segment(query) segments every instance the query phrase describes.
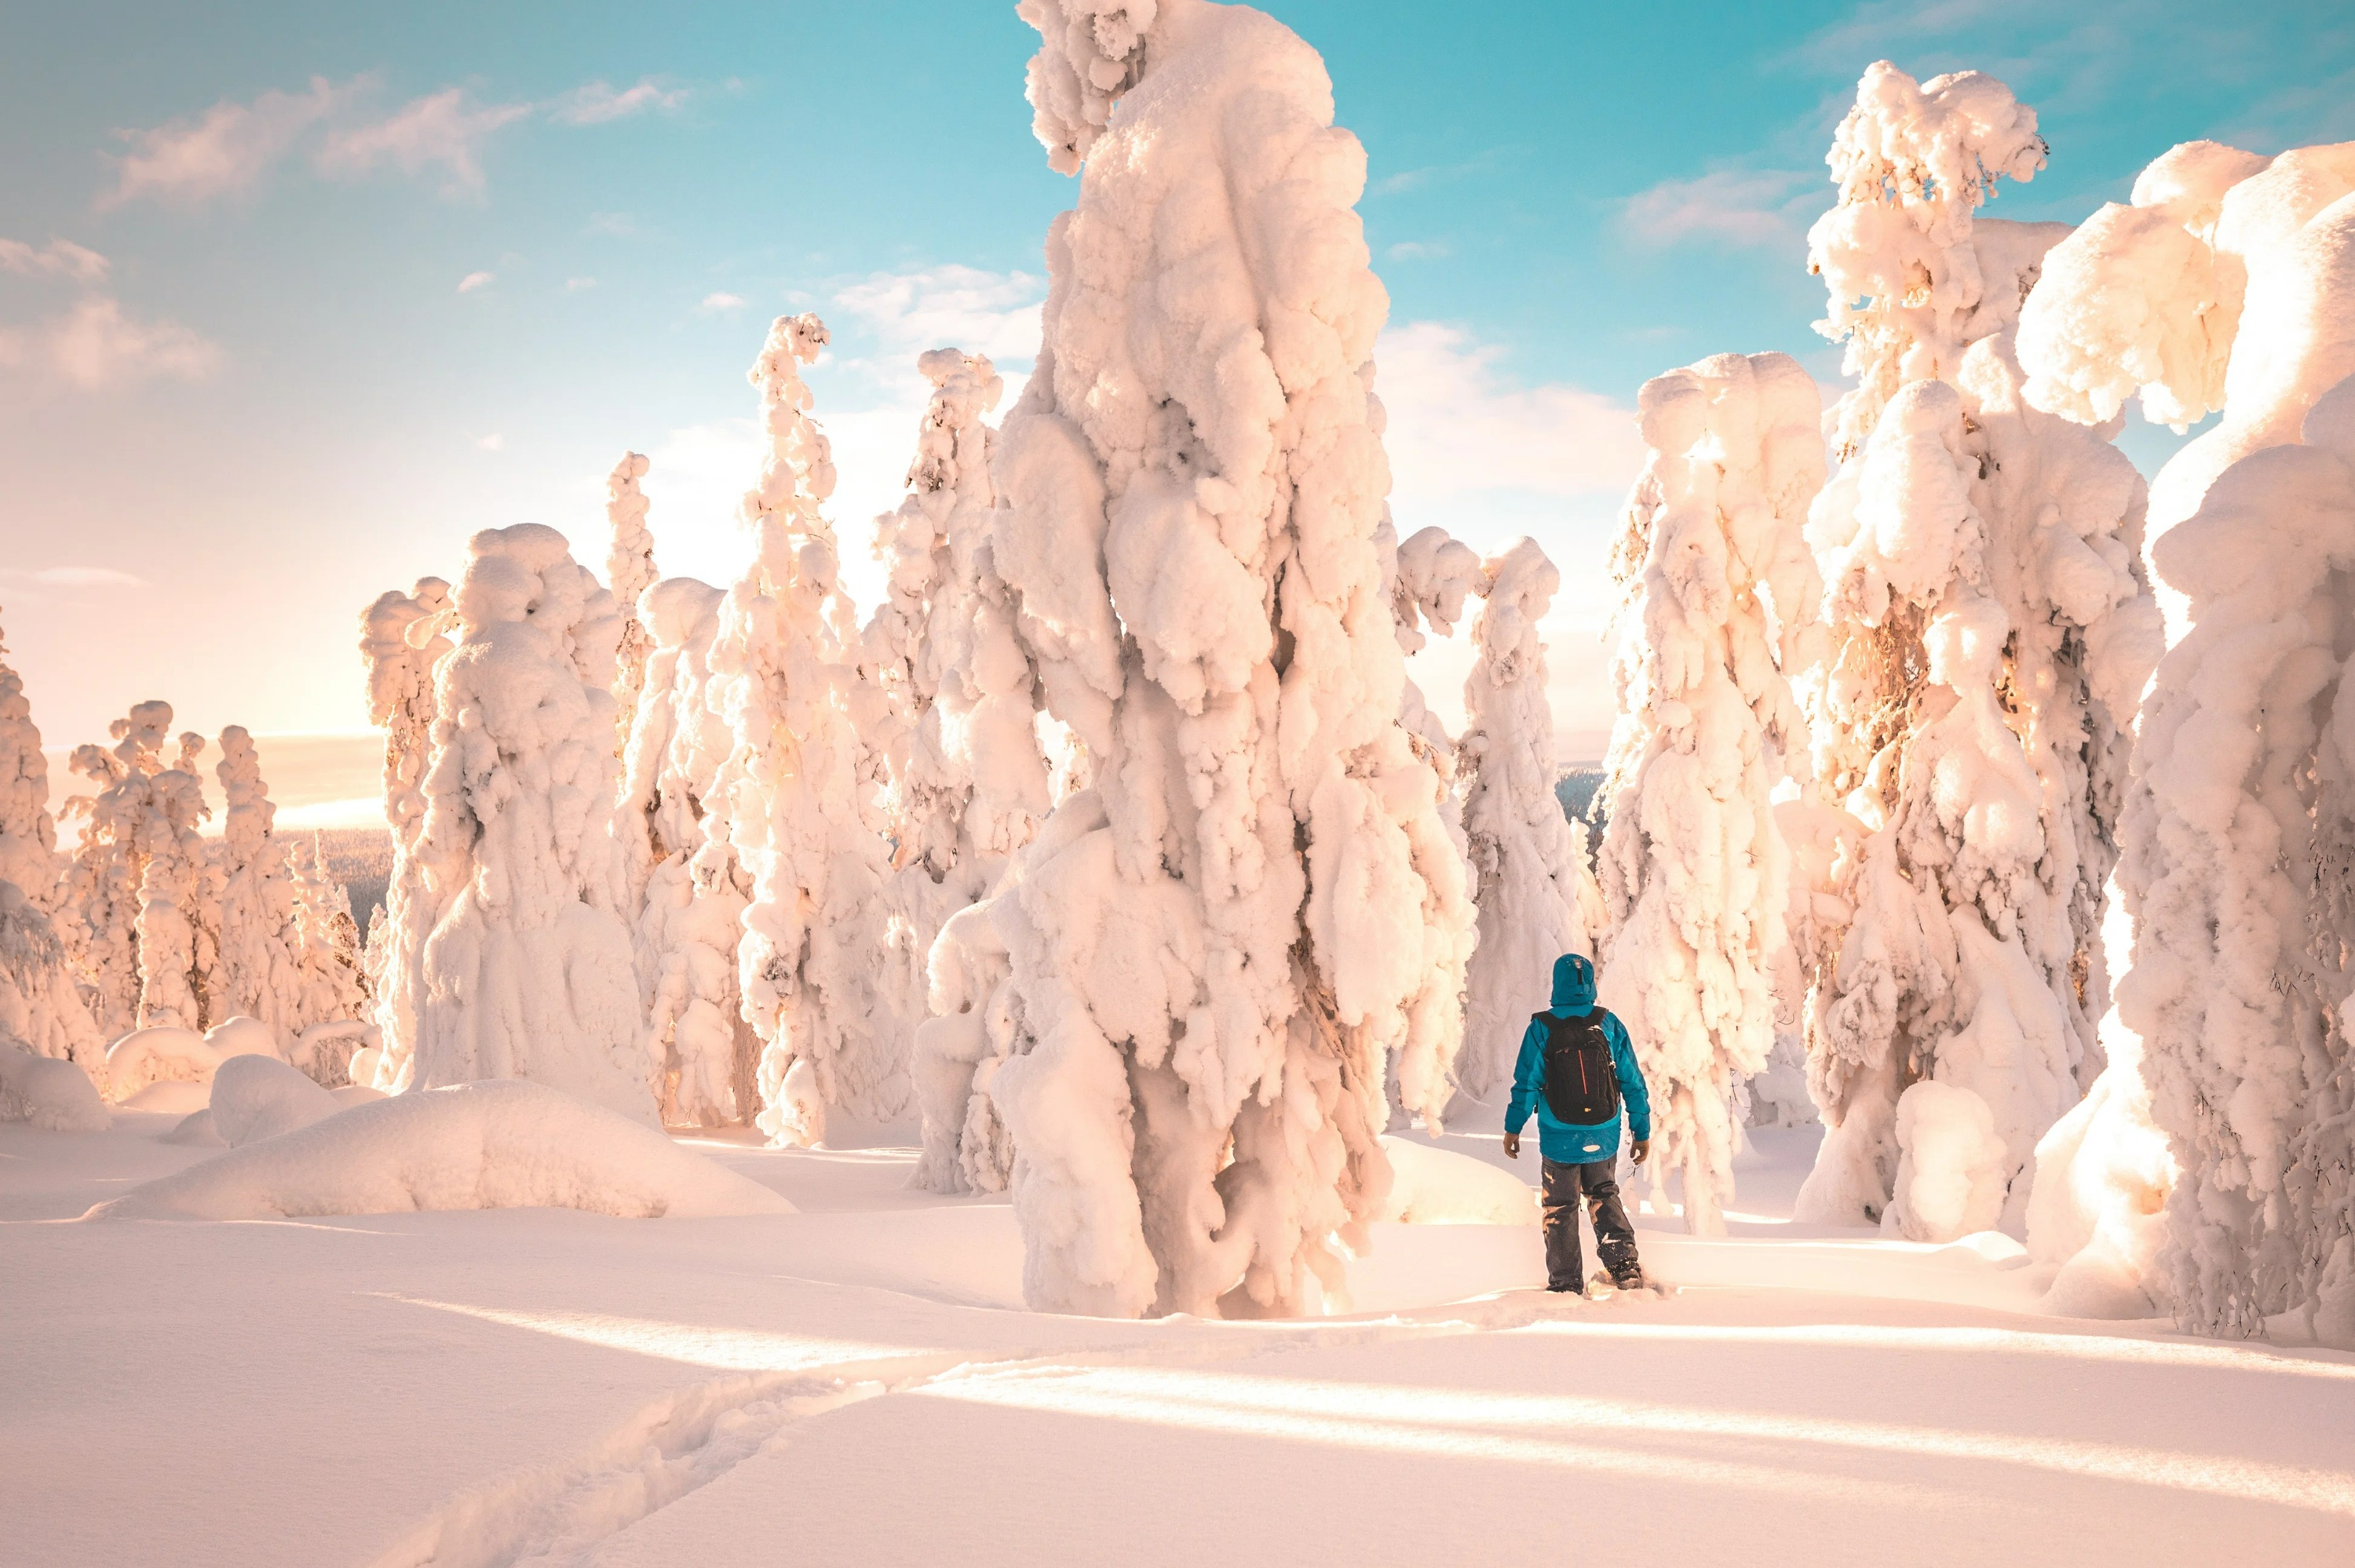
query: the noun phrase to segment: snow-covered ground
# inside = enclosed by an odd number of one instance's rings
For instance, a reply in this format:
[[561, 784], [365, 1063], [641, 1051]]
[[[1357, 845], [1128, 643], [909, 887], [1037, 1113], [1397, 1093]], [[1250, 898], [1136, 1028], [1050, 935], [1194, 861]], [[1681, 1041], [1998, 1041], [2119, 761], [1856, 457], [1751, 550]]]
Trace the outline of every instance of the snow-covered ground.
[[[1567, 1304], [1544, 1297], [1534, 1227], [1384, 1224], [1351, 1275], [1355, 1312], [1313, 1322], [1099, 1321], [1023, 1310], [1020, 1239], [1007, 1202], [910, 1190], [912, 1150], [773, 1150], [707, 1140], [691, 1145], [791, 1200], [794, 1213], [633, 1221], [554, 1209], [223, 1223], [76, 1216], [217, 1150], [160, 1142], [175, 1117], [123, 1111], [101, 1135], [0, 1126], [0, 1556], [12, 1565], [239, 1564], [1318, 1563], [2343, 1563], [2355, 1560], [2355, 1355], [2226, 1344], [2034, 1314], [2040, 1272], [2003, 1246], [1930, 1248], [1788, 1222], [1814, 1131], [1766, 1133], [1742, 1165], [1723, 1241], [1644, 1231], [1645, 1262], [1679, 1294]], [[1451, 1135], [1449, 1146], [1504, 1165], [1494, 1135]]]

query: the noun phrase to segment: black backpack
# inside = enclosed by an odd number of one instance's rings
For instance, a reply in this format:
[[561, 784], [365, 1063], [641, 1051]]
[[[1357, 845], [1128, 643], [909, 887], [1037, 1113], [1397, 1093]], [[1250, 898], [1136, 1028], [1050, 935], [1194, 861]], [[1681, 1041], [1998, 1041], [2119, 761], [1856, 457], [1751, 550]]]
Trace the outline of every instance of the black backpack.
[[1619, 1110], [1620, 1096], [1614, 1064], [1603, 1022], [1608, 1012], [1597, 1006], [1582, 1016], [1536, 1015], [1545, 1025], [1543, 1090], [1548, 1107], [1557, 1121], [1572, 1126], [1593, 1126], [1610, 1120]]

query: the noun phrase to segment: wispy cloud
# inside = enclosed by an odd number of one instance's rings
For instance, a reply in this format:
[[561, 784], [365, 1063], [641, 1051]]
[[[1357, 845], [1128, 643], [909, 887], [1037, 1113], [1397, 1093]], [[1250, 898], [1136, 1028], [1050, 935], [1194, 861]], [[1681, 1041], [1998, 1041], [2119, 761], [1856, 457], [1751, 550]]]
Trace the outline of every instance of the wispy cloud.
[[66, 589], [144, 587], [145, 579], [129, 572], [107, 567], [67, 565], [29, 570], [19, 568], [0, 569], [0, 582], [20, 583], [37, 588]]
[[583, 276], [567, 278], [563, 286], [565, 291], [569, 292], [581, 291], [592, 289], [596, 286], [597, 281], [594, 277]]
[[476, 270], [468, 273], [457, 283], [456, 291], [461, 294], [475, 291], [496, 282], [496, 274], [488, 270]]
[[1737, 247], [1771, 247], [1796, 243], [1811, 213], [1830, 205], [1828, 184], [1818, 175], [1803, 170], [1717, 170], [1689, 179], [1665, 181], [1625, 200], [1618, 217], [1622, 230], [1638, 243], [1660, 248], [1694, 241]]
[[1403, 241], [1390, 245], [1384, 252], [1389, 259], [1404, 260], [1442, 259], [1451, 254], [1451, 248], [1444, 242]]
[[1517, 490], [1556, 498], [1617, 493], [1631, 482], [1642, 466], [1645, 451], [1631, 411], [1593, 392], [1559, 382], [1520, 386], [1499, 374], [1500, 347], [1477, 342], [1458, 326], [1419, 321], [1386, 330], [1376, 346], [1377, 388], [1389, 416], [1385, 439], [1402, 515], [1469, 490]]
[[601, 212], [592, 214], [585, 228], [586, 233], [613, 238], [634, 238], [642, 237], [644, 232], [630, 214], [619, 212]]
[[332, 133], [315, 159], [322, 172], [341, 175], [362, 175], [388, 164], [410, 175], [438, 167], [443, 173], [445, 196], [479, 196], [485, 183], [479, 158], [482, 143], [495, 132], [531, 114], [531, 105], [521, 104], [469, 105], [464, 89], [453, 87], [415, 99], [383, 121]]
[[928, 349], [951, 345], [1007, 364], [1027, 364], [1035, 358], [1041, 331], [1040, 306], [1045, 291], [1044, 279], [1018, 271], [999, 273], [954, 264], [893, 273], [876, 273], [835, 289], [830, 307], [849, 318], [887, 357], [886, 370], [896, 377], [909, 374], [907, 360]]
[[60, 279], [92, 285], [103, 281], [110, 267], [106, 257], [67, 240], [54, 238], [37, 250], [27, 242], [0, 238], [0, 270], [26, 276]]
[[684, 105], [691, 94], [687, 88], [663, 88], [652, 79], [643, 79], [629, 89], [618, 90], [601, 79], [581, 86], [555, 101], [549, 111], [552, 119], [570, 125], [598, 124], [647, 111], [673, 112]]
[[225, 98], [200, 115], [171, 121], [151, 130], [122, 132], [133, 149], [116, 161], [117, 185], [99, 203], [104, 208], [144, 196], [189, 206], [250, 189], [314, 126], [348, 104], [371, 83], [365, 76], [339, 84], [314, 76], [306, 92], [269, 90], [244, 104]]
[[115, 159], [116, 186], [100, 198], [101, 208], [144, 197], [191, 206], [251, 189], [275, 167], [306, 146], [315, 172], [329, 177], [359, 177], [389, 167], [408, 175], [438, 175], [443, 196], [478, 199], [486, 185], [482, 156], [488, 140], [504, 128], [532, 118], [573, 127], [601, 124], [651, 111], [675, 111], [689, 99], [692, 90], [645, 79], [623, 90], [598, 79], [541, 102], [474, 102], [464, 87], [452, 86], [411, 99], [389, 113], [368, 111], [381, 90], [380, 77], [369, 72], [337, 84], [319, 76], [303, 91], [267, 90], [246, 101], [224, 99], [205, 111], [149, 129], [122, 131], [131, 150]]
[[191, 329], [165, 318], [144, 321], [124, 312], [116, 299], [95, 295], [83, 298], [43, 335], [50, 366], [69, 383], [91, 391], [156, 379], [199, 380], [212, 374], [223, 358], [218, 346]]
[[496, 453], [503, 450], [505, 443], [503, 434], [496, 431], [478, 438], [474, 444], [478, 450], [487, 452]]
[[699, 303], [698, 310], [707, 313], [717, 313], [731, 312], [743, 308], [747, 302], [741, 297], [731, 292], [715, 291], [706, 295]]

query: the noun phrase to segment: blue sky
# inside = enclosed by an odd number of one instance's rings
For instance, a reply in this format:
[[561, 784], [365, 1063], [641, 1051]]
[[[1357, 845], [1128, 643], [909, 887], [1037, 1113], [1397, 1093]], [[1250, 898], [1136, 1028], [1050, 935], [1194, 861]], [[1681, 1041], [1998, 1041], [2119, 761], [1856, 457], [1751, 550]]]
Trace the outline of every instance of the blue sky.
[[[628, 447], [652, 454], [653, 522], [666, 568], [725, 578], [739, 556], [727, 509], [751, 471], [748, 366], [771, 314], [814, 307], [835, 327], [836, 351], [811, 378], [845, 476], [834, 517], [853, 558], [897, 491], [921, 398], [913, 355], [943, 341], [991, 351], [1018, 374], [1035, 342], [1043, 228], [1075, 195], [1030, 140], [1021, 75], [1035, 36], [995, 0], [708, 5], [163, 5], [86, 2], [13, 19], [0, 80], [0, 620], [50, 745], [93, 737], [133, 700], [164, 695], [196, 726], [307, 732], [362, 726], [355, 618], [378, 589], [460, 569], [473, 529], [531, 519], [559, 526], [602, 561], [602, 475]], [[1999, 74], [2040, 111], [2051, 165], [1996, 204], [1997, 217], [2080, 219], [2173, 142], [2206, 135], [2262, 150], [2355, 136], [2355, 6], [2248, 4], [2200, 15], [2150, 3], [1591, 6], [1305, 0], [1266, 5], [1326, 53], [1344, 122], [1369, 149], [1367, 231], [1394, 307], [1381, 361], [1404, 529], [1436, 521], [1483, 547], [1534, 532], [1562, 564], [1556, 711], [1572, 729], [1608, 719], [1595, 629], [1607, 606], [1603, 541], [1636, 458], [1624, 412], [1644, 377], [1718, 350], [1790, 350], [1838, 388], [1801, 236], [1829, 196], [1821, 155], [1861, 68], [1884, 55], [1920, 75], [1972, 65]], [[2147, 465], [2172, 441], [2136, 429], [2127, 445]]]

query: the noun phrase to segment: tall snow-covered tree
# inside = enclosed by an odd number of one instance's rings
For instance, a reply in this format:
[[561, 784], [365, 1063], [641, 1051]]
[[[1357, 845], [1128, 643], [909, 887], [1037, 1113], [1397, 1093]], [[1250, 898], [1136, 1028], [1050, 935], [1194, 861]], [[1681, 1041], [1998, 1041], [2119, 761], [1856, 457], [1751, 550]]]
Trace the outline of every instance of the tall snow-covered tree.
[[2094, 1026], [2108, 991], [2099, 933], [2130, 722], [2159, 643], [2158, 618], [2139, 560], [2145, 486], [2107, 441], [2025, 404], [2013, 345], [2020, 306], [2062, 226], [1996, 224], [1973, 216], [1999, 173], [2025, 179], [2045, 156], [2033, 115], [1991, 78], [1966, 72], [1918, 84], [1883, 61], [1868, 71], [1829, 157], [1842, 197], [1811, 232], [1811, 263], [1826, 279], [1833, 307], [1823, 330], [1849, 337], [1847, 364], [1859, 381], [1835, 418], [1842, 466], [1813, 506], [1808, 534], [1827, 582], [1828, 664], [1812, 701], [1817, 783], [1854, 821], [1832, 875], [1854, 918], [1828, 948], [1810, 1007], [1810, 1081], [1828, 1129], [1799, 1210], [1816, 1221], [1870, 1222], [1917, 1239], [2024, 1222], [2034, 1144], [2089, 1085], [2102, 1060]]
[[718, 779], [733, 743], [729, 724], [711, 696], [711, 657], [723, 593], [693, 578], [665, 578], [643, 598], [652, 652], [630, 751], [618, 832], [647, 862], [634, 933], [640, 989], [649, 1009], [648, 1052], [667, 1120], [690, 1126], [748, 1122], [755, 1111], [759, 1042], [741, 1012], [737, 952], [749, 891], [715, 803]]
[[[348, 890], [334, 876], [315, 832], [308, 842], [297, 839], [288, 848], [287, 865], [293, 894], [294, 948], [299, 986], [292, 1027], [298, 1038], [319, 1024], [369, 1019], [372, 1010], [358, 928], [351, 909]], [[335, 1067], [313, 1062], [305, 1069], [332, 1077]]]
[[1103, 1313], [1297, 1311], [1346, 1290], [1335, 1241], [1356, 1246], [1390, 1182], [1379, 1135], [1391, 1057], [1408, 1109], [1437, 1116], [1457, 1044], [1473, 918], [1435, 776], [1400, 724], [1403, 661], [1394, 631], [1372, 346], [1387, 308], [1352, 207], [1366, 176], [1363, 148], [1332, 123], [1331, 85], [1315, 51], [1258, 11], [1188, 0], [1112, 12], [1066, 0], [1025, 0], [1020, 12], [1043, 36], [1028, 76], [1037, 132], [1057, 169], [1085, 169], [1077, 207], [1050, 228], [1044, 340], [1036, 373], [1000, 433], [996, 567], [1020, 597], [1019, 626], [1053, 711], [1084, 743], [1095, 785], [1058, 803], [986, 916], [1008, 948], [1014, 1046], [988, 1086], [1015, 1146], [1012, 1185], [1033, 1306]]
[[1612, 805], [1598, 866], [1611, 920], [1601, 974], [1601, 997], [1625, 1022], [1652, 1095], [1655, 1193], [1678, 1176], [1689, 1231], [1721, 1234], [1740, 1134], [1736, 1113], [1742, 1081], [1766, 1069], [1777, 1033], [1778, 997], [1796, 999], [1804, 987], [1786, 932], [1790, 860], [1776, 821], [1774, 792], [1810, 766], [1807, 726], [1791, 680], [1822, 656], [1821, 581], [1805, 539], [1806, 512], [1825, 481], [1820, 398], [1810, 377], [1786, 355], [1717, 355], [1646, 383], [1637, 400], [1648, 461], [1629, 499], [1614, 563], [1632, 611], [1617, 661], [1618, 720], [1607, 788]]
[[282, 1054], [310, 1019], [304, 1018], [302, 938], [295, 913], [295, 887], [288, 869], [284, 844], [273, 832], [275, 807], [268, 798], [257, 747], [243, 726], [230, 726], [220, 736], [221, 760], [215, 768], [224, 795], [223, 834], [215, 850], [222, 875], [219, 975], [213, 1009], [219, 1017], [240, 1014], [261, 1020], [277, 1031]]
[[1487, 1104], [1509, 1087], [1522, 1034], [1533, 1014], [1549, 1005], [1553, 961], [1567, 951], [1593, 959], [1605, 909], [1588, 858], [1585, 824], [1568, 821], [1554, 789], [1558, 775], [1541, 622], [1560, 585], [1560, 572], [1534, 541], [1522, 537], [1481, 562], [1476, 587], [1483, 601], [1472, 632], [1478, 655], [1465, 686], [1465, 728], [1459, 741], [1456, 765], [1477, 915], [1478, 942], [1468, 965], [1465, 1038], [1455, 1073], [1465, 1092]]
[[71, 1059], [105, 1087], [104, 1042], [74, 981], [66, 930], [73, 917], [65, 904], [67, 863], [57, 851], [55, 823], [49, 810], [47, 764], [20, 675], [5, 662], [5, 642], [0, 642], [0, 1033], [39, 1055]]
[[858, 773], [860, 745], [849, 711], [857, 632], [852, 605], [838, 585], [836, 538], [820, 508], [834, 488], [827, 440], [806, 414], [811, 397], [798, 367], [815, 359], [828, 339], [822, 322], [807, 314], [777, 320], [749, 377], [760, 392], [766, 453], [757, 486], [744, 496], [740, 514], [754, 539], [753, 558], [722, 606], [712, 657], [714, 695], [730, 724], [733, 744], [714, 793], [724, 800], [730, 842], [750, 888], [739, 959], [743, 1012], [764, 1044], [759, 1069], [760, 1127], [778, 1140], [807, 1144], [823, 1139], [828, 1112], [887, 1121], [906, 1109], [908, 1033], [882, 980], [884, 842]]
[[422, 785], [426, 814], [414, 849], [439, 914], [423, 946], [415, 1054], [400, 1086], [415, 1088], [515, 1076], [541, 1082], [651, 1122], [656, 1114], [645, 1057], [645, 1018], [633, 972], [630, 937], [621, 913], [624, 885], [613, 837], [613, 677], [620, 622], [611, 594], [572, 559], [561, 534], [527, 523], [475, 534], [456, 601], [461, 637], [438, 667], [431, 748]]
[[641, 595], [659, 579], [652, 536], [645, 521], [650, 505], [639, 483], [649, 469], [648, 460], [640, 453], [624, 453], [607, 481], [610, 544], [607, 560], [609, 583], [621, 619], [622, 632], [616, 658], [617, 756], [629, 744], [653, 644], [638, 609]]
[[1039, 739], [1035, 671], [1015, 631], [1015, 608], [995, 564], [991, 535], [997, 498], [989, 472], [993, 433], [985, 421], [1003, 388], [988, 359], [950, 348], [924, 353], [917, 366], [932, 386], [908, 475], [909, 493], [897, 511], [879, 520], [879, 552], [891, 564], [889, 598], [866, 630], [868, 662], [882, 673], [897, 722], [887, 810], [895, 862], [884, 892], [898, 1015], [916, 1021], [910, 1073], [924, 1131], [916, 1182], [943, 1192], [1003, 1182], [959, 1155], [967, 1128], [991, 1125], [971, 1104], [984, 1042], [966, 1019], [930, 1018], [934, 946], [947, 922], [995, 884], [1009, 854], [1028, 842], [1050, 805], [1050, 768]]
[[389, 1090], [408, 1086], [413, 1077], [420, 1012], [424, 1001], [423, 954], [440, 907], [418, 851], [427, 808], [424, 782], [436, 713], [436, 672], [453, 646], [447, 634], [458, 616], [443, 578], [424, 577], [409, 593], [387, 589], [363, 613], [360, 648], [367, 668], [370, 721], [385, 732], [382, 796], [391, 842], [391, 859], [382, 912], [370, 931], [368, 948], [378, 957], [371, 975], [383, 1074], [376, 1086]]
[[2355, 929], [2345, 891], [2355, 878], [2355, 731], [2343, 665], [2355, 615], [2344, 588], [2355, 531], [2355, 159], [2346, 146], [2294, 149], [2270, 160], [2206, 142], [2174, 147], [2137, 179], [2131, 206], [2107, 206], [2051, 254], [2019, 334], [2030, 399], [2082, 423], [2107, 421], [2136, 395], [2150, 418], [2183, 425], [2222, 407], [2222, 418], [2179, 451], [2153, 482], [2150, 550], [2176, 634], [2147, 701], [2127, 795], [2118, 886], [2134, 921], [2134, 959], [2117, 993], [2124, 1049], [2083, 1106], [2041, 1152], [2030, 1250], [2061, 1268], [2054, 1292], [2081, 1310], [2170, 1308], [2187, 1330], [2242, 1335], [2275, 1328], [2355, 1346], [2355, 1258], [2348, 1237], [2350, 1096], [2344, 950]]

